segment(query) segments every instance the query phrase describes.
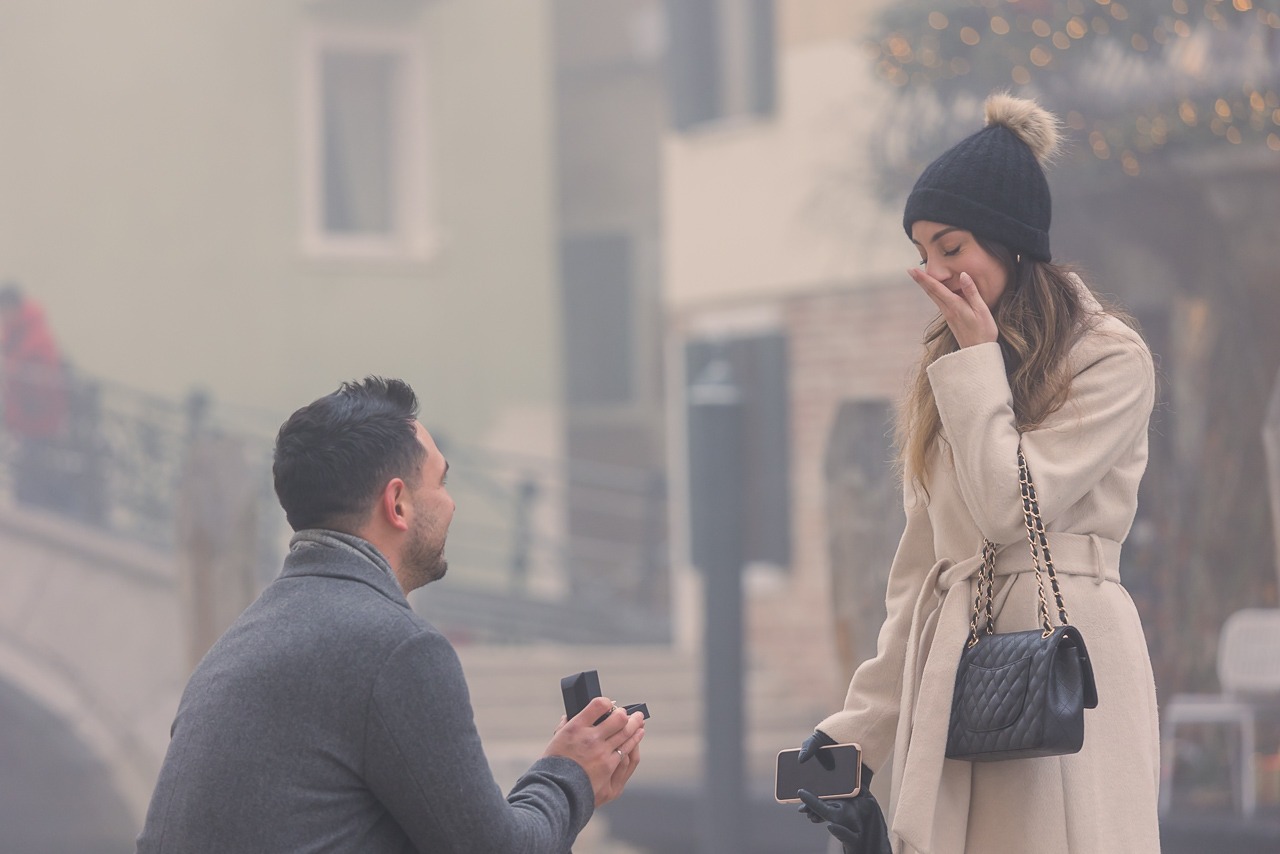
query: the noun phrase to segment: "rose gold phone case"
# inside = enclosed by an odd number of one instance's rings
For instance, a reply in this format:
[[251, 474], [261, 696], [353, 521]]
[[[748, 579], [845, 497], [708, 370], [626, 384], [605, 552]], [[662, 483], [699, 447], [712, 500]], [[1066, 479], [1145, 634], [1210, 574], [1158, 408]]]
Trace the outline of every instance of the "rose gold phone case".
[[[861, 746], [856, 743], [845, 743], [841, 744], [822, 746], [819, 750], [826, 750], [844, 747], [853, 747], [857, 750], [858, 766], [855, 773], [854, 787], [851, 792], [843, 793], [835, 793], [818, 796], [823, 800], [851, 798], [857, 796], [861, 790]], [[778, 760], [775, 765], [775, 801], [782, 804], [803, 803], [799, 798], [782, 799], [777, 797], [778, 783], [778, 773], [781, 757], [785, 754], [798, 754], [801, 749], [786, 749], [778, 752]]]

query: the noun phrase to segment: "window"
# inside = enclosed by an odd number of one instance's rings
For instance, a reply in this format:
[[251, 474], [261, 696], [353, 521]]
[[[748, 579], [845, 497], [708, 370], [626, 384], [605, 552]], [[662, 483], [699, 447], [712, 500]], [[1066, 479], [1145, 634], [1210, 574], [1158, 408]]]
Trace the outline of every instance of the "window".
[[666, 0], [666, 17], [668, 28], [670, 101], [674, 126], [681, 130], [719, 119], [744, 115], [770, 115], [776, 101], [775, 0]]
[[303, 249], [312, 256], [422, 258], [429, 256], [434, 242], [428, 183], [424, 51], [416, 38], [398, 33], [316, 30], [307, 37], [304, 50], [303, 147]]

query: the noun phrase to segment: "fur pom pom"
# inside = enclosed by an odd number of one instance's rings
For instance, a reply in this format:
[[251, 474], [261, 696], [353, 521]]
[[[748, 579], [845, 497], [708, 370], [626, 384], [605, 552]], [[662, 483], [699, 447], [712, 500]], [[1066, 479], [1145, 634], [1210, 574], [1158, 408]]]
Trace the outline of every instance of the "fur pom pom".
[[988, 97], [985, 103], [986, 126], [1002, 125], [1008, 128], [1031, 149], [1038, 162], [1045, 164], [1052, 160], [1058, 152], [1060, 145], [1059, 122], [1057, 118], [1034, 101], [1015, 97], [1007, 93], [996, 93]]

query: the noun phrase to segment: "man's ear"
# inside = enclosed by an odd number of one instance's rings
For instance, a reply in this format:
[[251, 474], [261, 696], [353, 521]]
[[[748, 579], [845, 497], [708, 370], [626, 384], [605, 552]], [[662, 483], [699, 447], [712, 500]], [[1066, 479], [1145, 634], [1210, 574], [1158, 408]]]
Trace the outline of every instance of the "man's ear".
[[377, 509], [378, 514], [386, 524], [397, 530], [404, 531], [408, 529], [408, 490], [404, 481], [399, 478], [392, 478], [385, 486], [381, 494]]

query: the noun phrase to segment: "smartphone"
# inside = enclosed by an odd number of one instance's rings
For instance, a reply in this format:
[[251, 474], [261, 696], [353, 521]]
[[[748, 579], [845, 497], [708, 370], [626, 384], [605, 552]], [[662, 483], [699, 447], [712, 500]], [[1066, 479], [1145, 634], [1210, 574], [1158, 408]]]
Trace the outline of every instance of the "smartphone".
[[778, 752], [775, 780], [775, 800], [781, 803], [800, 803], [798, 790], [802, 788], [823, 799], [851, 798], [860, 793], [861, 785], [862, 754], [859, 744], [851, 743], [820, 747], [816, 754], [804, 763], [797, 762], [801, 749], [789, 749]]

